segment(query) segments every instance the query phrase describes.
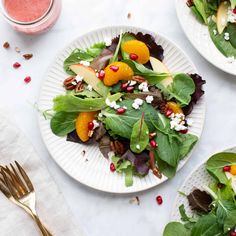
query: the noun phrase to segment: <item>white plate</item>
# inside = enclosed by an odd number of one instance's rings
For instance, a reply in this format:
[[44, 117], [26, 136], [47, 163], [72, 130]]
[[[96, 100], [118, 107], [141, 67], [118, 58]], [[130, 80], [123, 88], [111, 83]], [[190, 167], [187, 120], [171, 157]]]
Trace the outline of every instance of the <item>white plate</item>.
[[[164, 177], [160, 180], [151, 173], [144, 178], [135, 177], [133, 186], [127, 188], [124, 184], [124, 176], [119, 174], [110, 172], [109, 167], [109, 163], [101, 154], [97, 146], [87, 146], [66, 141], [66, 139], [55, 136], [50, 130], [49, 121], [40, 116], [39, 119], [40, 127], [43, 139], [52, 157], [63, 170], [76, 180], [90, 187], [103, 191], [117, 193], [128, 193], [146, 190], [163, 182], [168, 178]], [[143, 29], [131, 27], [121, 27], [117, 26], [96, 30], [80, 37], [68, 45], [65, 49], [61, 51], [52, 64], [48, 71], [42, 86], [39, 101], [39, 108], [43, 110], [51, 109], [53, 104], [52, 101], [55, 96], [66, 93], [62, 85], [64, 80], [68, 76], [63, 69], [63, 62], [75, 47], [84, 49], [97, 42], [104, 41], [105, 38], [113, 38], [119, 34], [121, 30], [124, 32], [128, 31], [136, 33], [140, 31], [144, 33], [148, 33], [154, 36], [158, 44], [162, 45], [164, 49], [164, 61], [169, 68], [171, 72], [177, 72], [196, 73], [195, 67], [185, 54], [174, 44], [165, 38], [152, 32]], [[200, 138], [204, 122], [205, 112], [205, 106], [204, 99], [201, 99], [195, 107], [190, 117], [195, 121], [193, 126], [191, 127], [190, 132], [196, 135]], [[187, 162], [189, 155], [179, 164], [179, 169]], [[85, 156], [81, 155], [84, 149], [86, 152]]]
[[196, 18], [189, 7], [186, 4], [186, 0], [177, 0], [175, 1], [176, 5], [176, 9], [178, 17], [184, 32], [192, 44], [198, 51], [203, 57], [215, 66], [223, 71], [224, 71], [233, 75], [236, 75], [236, 68], [235, 63], [231, 63], [231, 64], [227, 62], [227, 58], [218, 50], [212, 41], [209, 34], [207, 26], [200, 23]]
[[[206, 161], [203, 161], [205, 162], [200, 165], [192, 172], [190, 174], [180, 188], [179, 191], [184, 193], [187, 194], [191, 193], [195, 188], [199, 188], [199, 189], [203, 190], [202, 187], [203, 185], [207, 186], [211, 183], [212, 183], [213, 179], [206, 170]], [[179, 213], [179, 206], [183, 204], [184, 204], [186, 211], [187, 215], [192, 215], [193, 213], [189, 206], [188, 201], [186, 197], [180, 194], [178, 194], [176, 198], [172, 209], [171, 216], [171, 221], [180, 221], [181, 217]], [[210, 156], [220, 152], [232, 152], [236, 153], [236, 147], [231, 147], [233, 148], [228, 148], [224, 150], [215, 153]]]

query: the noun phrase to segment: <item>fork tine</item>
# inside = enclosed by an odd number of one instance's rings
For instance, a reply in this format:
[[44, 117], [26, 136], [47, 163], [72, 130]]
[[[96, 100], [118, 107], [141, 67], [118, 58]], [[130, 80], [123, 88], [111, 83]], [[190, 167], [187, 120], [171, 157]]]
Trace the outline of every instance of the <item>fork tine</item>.
[[9, 191], [2, 178], [0, 178], [0, 182], [1, 180], [0, 185], [0, 191], [8, 198], [12, 197], [11, 196], [11, 193]]
[[34, 191], [34, 189], [33, 185], [28, 176], [24, 170], [16, 160], [15, 163], [17, 165], [18, 169], [22, 176], [24, 180], [30, 191]]

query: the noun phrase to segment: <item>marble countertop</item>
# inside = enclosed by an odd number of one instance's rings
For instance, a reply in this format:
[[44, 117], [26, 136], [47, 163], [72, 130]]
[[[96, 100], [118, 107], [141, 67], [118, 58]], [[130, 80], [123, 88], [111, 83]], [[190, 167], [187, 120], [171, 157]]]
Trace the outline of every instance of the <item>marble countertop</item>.
[[[123, 236], [131, 235], [142, 236], [162, 235], [163, 228], [169, 219], [172, 205], [178, 189], [190, 171], [214, 152], [236, 144], [235, 132], [236, 128], [236, 77], [227, 74], [217, 69], [200, 56], [184, 35], [176, 16], [174, 1], [152, 0], [116, 0], [112, 1], [106, 0], [97, 1], [93, 0], [82, 1], [72, 0], [64, 0], [62, 13], [55, 27], [48, 33], [38, 36], [27, 36], [13, 31], [7, 23], [0, 17], [0, 43], [9, 42], [14, 50], [15, 45], [25, 52], [33, 53], [34, 57], [29, 61], [25, 61], [13, 50], [6, 50], [0, 47], [0, 106], [8, 110], [11, 116], [32, 142], [41, 158], [46, 164], [64, 196], [74, 215], [75, 220], [88, 236], [98, 236], [102, 235]], [[93, 29], [113, 25], [134, 25], [158, 32], [171, 39], [177, 44], [188, 54], [207, 83], [205, 87], [207, 108], [206, 121], [202, 137], [190, 160], [178, 174], [175, 178], [163, 184], [148, 191], [132, 195], [123, 196], [99, 192], [88, 188], [73, 180], [60, 169], [50, 156], [42, 141], [38, 127], [37, 114], [32, 105], [37, 100], [41, 83], [48, 66], [60, 49], [75, 38]], [[136, 195], [140, 197], [140, 205], [129, 204], [129, 200]], [[157, 205], [155, 199], [156, 195], [162, 195], [164, 202], [162, 206]], [[16, 71], [11, 65], [16, 61], [22, 62], [22, 67]], [[32, 76], [32, 82], [26, 85], [23, 80], [26, 75]], [[130, 11], [131, 19], [126, 17]]]

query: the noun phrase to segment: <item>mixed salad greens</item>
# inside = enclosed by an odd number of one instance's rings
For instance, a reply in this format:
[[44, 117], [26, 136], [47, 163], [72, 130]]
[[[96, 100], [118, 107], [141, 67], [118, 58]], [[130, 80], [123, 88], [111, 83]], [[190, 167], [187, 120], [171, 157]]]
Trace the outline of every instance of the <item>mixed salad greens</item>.
[[222, 54], [228, 58], [230, 63], [236, 59], [236, 0], [223, 0], [225, 1], [217, 0], [187, 0], [187, 4], [195, 15], [198, 20], [204, 24], [208, 26], [209, 31], [212, 41]]
[[199, 75], [182, 73], [172, 74], [163, 62], [164, 56], [164, 51], [161, 45], [157, 45], [154, 38], [148, 34], [139, 33], [135, 34], [126, 32], [107, 42], [98, 42], [85, 50], [76, 48], [64, 62], [64, 69], [70, 75], [63, 83], [67, 94], [55, 97], [53, 109], [55, 113], [51, 120], [51, 129], [54, 134], [61, 137], [66, 136], [69, 141], [90, 145], [97, 143], [103, 156], [108, 158], [112, 150], [113, 156], [111, 158], [112, 162], [110, 166], [111, 171], [125, 174], [125, 184], [130, 187], [133, 183], [133, 175], [143, 177], [151, 170], [157, 177], [161, 178], [163, 174], [171, 179], [175, 174], [179, 163], [191, 150], [198, 139], [195, 135], [188, 133], [188, 126], [192, 125], [192, 121], [185, 117], [192, 112], [194, 106], [204, 93], [202, 87], [205, 82]]
[[236, 236], [236, 153], [224, 152], [213, 155], [206, 163], [206, 169], [213, 178], [212, 183], [208, 186], [199, 186], [204, 190], [196, 189], [190, 193], [187, 197], [190, 206], [194, 213], [194, 216], [187, 216], [184, 205], [180, 205], [179, 209], [182, 222], [171, 222], [165, 227], [164, 236], [216, 236], [222, 236], [227, 235], [232, 236]]

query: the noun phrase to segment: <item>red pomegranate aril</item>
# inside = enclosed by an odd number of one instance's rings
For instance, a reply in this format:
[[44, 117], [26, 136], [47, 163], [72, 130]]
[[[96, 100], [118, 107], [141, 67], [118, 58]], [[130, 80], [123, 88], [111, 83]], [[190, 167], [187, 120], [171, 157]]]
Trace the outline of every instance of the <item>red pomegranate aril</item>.
[[127, 81], [126, 83], [122, 83], [121, 85], [121, 89], [124, 90], [126, 90], [129, 84]]
[[235, 231], [231, 231], [230, 234], [230, 236], [236, 236], [236, 232]]
[[117, 72], [119, 69], [119, 67], [114, 65], [111, 65], [110, 68], [113, 72]]
[[178, 131], [183, 134], [186, 134], [188, 131], [188, 129], [186, 129]]
[[110, 170], [111, 172], [115, 172], [116, 169], [114, 163], [111, 163], [110, 166]]
[[105, 74], [104, 70], [100, 70], [98, 74], [98, 78], [102, 80], [104, 79], [105, 75]]
[[132, 60], [136, 61], [138, 59], [138, 55], [134, 53], [130, 53], [129, 58]]
[[163, 200], [161, 196], [160, 195], [156, 197], [156, 201], [158, 205], [161, 205], [163, 202]]
[[30, 83], [31, 82], [31, 78], [32, 77], [28, 76], [24, 78], [24, 82], [26, 83]]
[[121, 107], [116, 110], [118, 114], [122, 114], [125, 113], [126, 109], [122, 107]]
[[88, 122], [88, 128], [89, 130], [93, 130], [94, 126], [94, 123], [92, 122]]
[[171, 109], [167, 109], [165, 113], [165, 116], [169, 117], [173, 112]]
[[130, 87], [127, 87], [126, 91], [129, 92], [133, 92], [134, 91], [134, 87], [128, 86]]
[[224, 166], [223, 169], [224, 172], [229, 172], [231, 169], [231, 167], [229, 166]]
[[155, 140], [151, 140], [150, 143], [151, 147], [155, 149], [155, 147], [156, 149], [158, 145], [157, 144]]
[[13, 64], [14, 69], [15, 68], [16, 69], [20, 67], [22, 65], [20, 63], [16, 62]]
[[233, 10], [233, 13], [236, 14], [236, 6]]

